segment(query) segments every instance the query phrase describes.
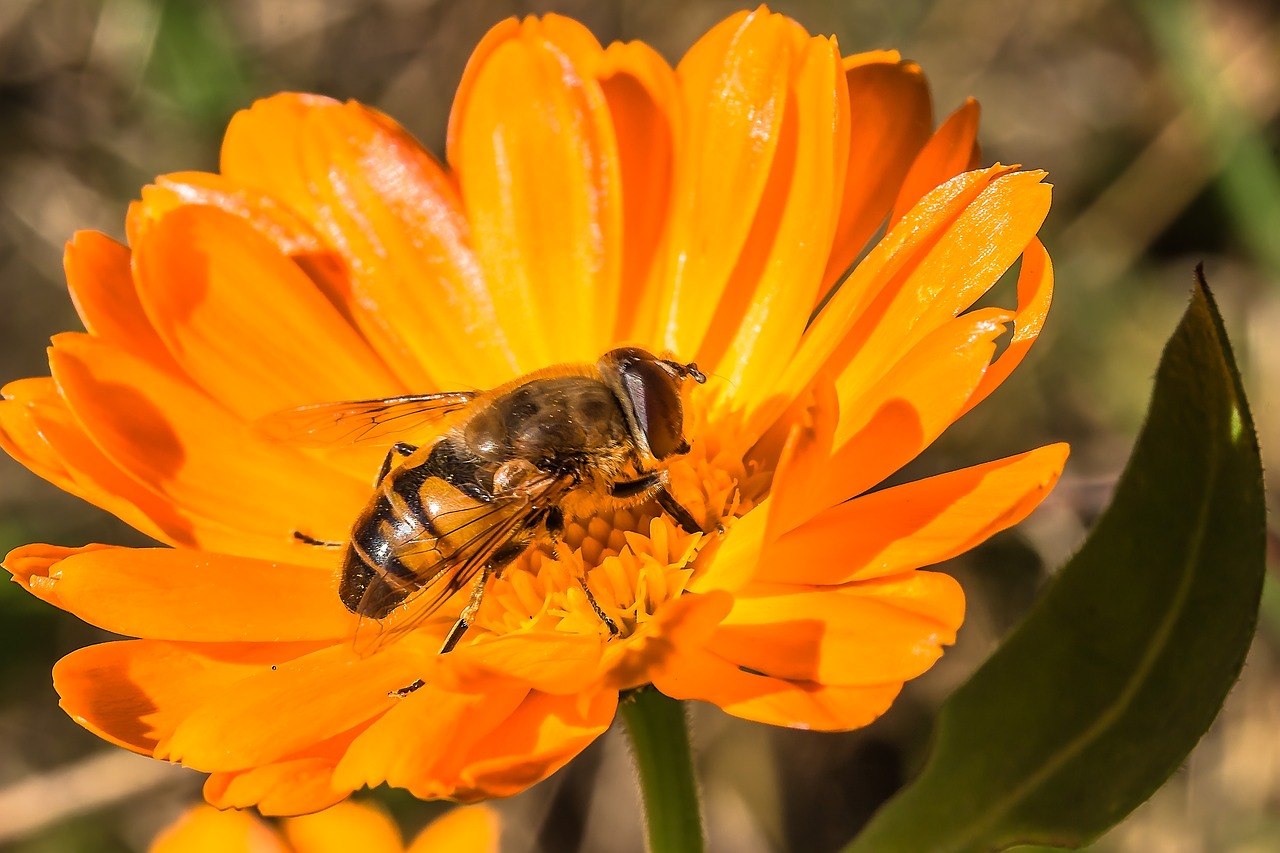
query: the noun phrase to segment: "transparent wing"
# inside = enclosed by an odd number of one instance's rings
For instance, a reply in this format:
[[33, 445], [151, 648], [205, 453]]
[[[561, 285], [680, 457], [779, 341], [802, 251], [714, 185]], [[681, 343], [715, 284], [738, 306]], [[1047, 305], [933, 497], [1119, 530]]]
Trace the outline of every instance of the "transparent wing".
[[[370, 581], [357, 608], [359, 617], [353, 637], [353, 647], [357, 654], [366, 656], [402, 637], [440, 609], [459, 592], [467, 589], [486, 564], [519, 534], [537, 523], [543, 513], [558, 503], [572, 486], [570, 479], [546, 475], [524, 482], [518, 492], [497, 496], [473, 510], [459, 510], [437, 516], [437, 523], [444, 522], [449, 515], [471, 513], [462, 526], [451, 528], [450, 537], [456, 539], [460, 533], [468, 537], [446, 558], [433, 536], [414, 540], [397, 549], [395, 556], [415, 568], [420, 587], [405, 598], [403, 584], [390, 577], [377, 577]], [[371, 614], [388, 614], [379, 619]]]
[[371, 400], [338, 402], [306, 406], [274, 413], [257, 420], [253, 426], [260, 433], [274, 439], [306, 447], [338, 447], [359, 444], [377, 444], [388, 445], [463, 408], [481, 392], [451, 392], [437, 394], [413, 395]]

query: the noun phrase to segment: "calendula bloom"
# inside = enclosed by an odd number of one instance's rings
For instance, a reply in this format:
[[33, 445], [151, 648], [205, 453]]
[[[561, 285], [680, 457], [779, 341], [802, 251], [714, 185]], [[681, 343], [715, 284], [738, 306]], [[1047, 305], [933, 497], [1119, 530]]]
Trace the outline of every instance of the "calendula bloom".
[[[961, 553], [1026, 516], [1058, 479], [1067, 449], [1058, 444], [916, 482], [873, 490], [1000, 384], [1038, 336], [1051, 298], [1051, 264], [1036, 235], [1051, 201], [1042, 173], [998, 165], [977, 169], [976, 104], [966, 103], [933, 133], [929, 94], [919, 68], [890, 51], [842, 57], [836, 43], [764, 9], [731, 17], [700, 38], [674, 70], [643, 43], [600, 45], [583, 26], [556, 16], [499, 23], [477, 47], [456, 94], [443, 166], [390, 119], [362, 105], [294, 94], [265, 99], [231, 120], [218, 172], [161, 176], [128, 211], [128, 248], [96, 233], [78, 233], [66, 251], [67, 280], [88, 332], [57, 335], [50, 353], [51, 377], [11, 382], [0, 410], [3, 446], [36, 473], [116, 514], [167, 548], [24, 546], [5, 565], [30, 592], [100, 627], [134, 638], [72, 652], [53, 672], [63, 709], [88, 729], [121, 746], [208, 772], [207, 801], [286, 815], [328, 807], [362, 786], [390, 782], [424, 798], [474, 799], [512, 794], [556, 771], [611, 724], [621, 691], [649, 684], [675, 698], [706, 700], [739, 717], [780, 725], [844, 731], [870, 722], [952, 642], [963, 617], [963, 592], [949, 575], [920, 570]], [[339, 554], [293, 536], [343, 542], [366, 502], [383, 452], [304, 450], [254, 429], [259, 418], [301, 404], [496, 386], [549, 364], [592, 361], [622, 343], [696, 362], [712, 379], [686, 388], [684, 431], [693, 448], [668, 464], [672, 493], [709, 532], [687, 533], [653, 503], [570, 522], [559, 547], [534, 546], [490, 582], [475, 622], [454, 651], [437, 655], [466, 592], [397, 641], [359, 655], [337, 590]], [[1016, 309], [971, 306], [1021, 257]], [[619, 630], [613, 637], [577, 579]]]
[[431, 823], [406, 847], [395, 823], [381, 811], [368, 805], [347, 802], [338, 804], [320, 812], [282, 821], [278, 830], [248, 812], [231, 810], [222, 812], [204, 805], [193, 808], [160, 834], [151, 845], [150, 853], [332, 853], [358, 850], [364, 853], [498, 853], [500, 827], [498, 816], [493, 810], [481, 805], [452, 809]]

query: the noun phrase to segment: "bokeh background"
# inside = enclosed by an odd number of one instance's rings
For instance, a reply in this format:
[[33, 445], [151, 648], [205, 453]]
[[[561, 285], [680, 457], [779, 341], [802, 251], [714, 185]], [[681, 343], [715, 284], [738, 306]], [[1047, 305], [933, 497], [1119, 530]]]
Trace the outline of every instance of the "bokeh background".
[[[986, 158], [1048, 169], [1055, 187], [1054, 209], [1042, 235], [1055, 260], [1059, 289], [1048, 327], [1030, 358], [1005, 387], [959, 424], [909, 472], [923, 475], [1067, 439], [1075, 449], [1061, 485], [1032, 519], [949, 567], [967, 587], [972, 611], [955, 649], [881, 720], [864, 731], [835, 735], [771, 730], [698, 707], [694, 719], [713, 851], [835, 850], [920, 763], [934, 708], [994, 647], [1103, 510], [1142, 420], [1159, 349], [1186, 303], [1194, 263], [1204, 260], [1242, 364], [1268, 468], [1275, 469], [1280, 445], [1280, 5], [1270, 0], [1080, 0], [1065, 4], [996, 0], [797, 0], [773, 4], [815, 32], [836, 33], [845, 52], [892, 46], [921, 63], [931, 79], [938, 121], [972, 94], [983, 103], [982, 137]], [[507, 15], [561, 10], [586, 22], [601, 40], [647, 40], [673, 61], [710, 25], [742, 6], [719, 0], [582, 0], [556, 3], [501, 0], [0, 0], [0, 382], [47, 373], [43, 352], [50, 334], [80, 327], [65, 292], [61, 249], [74, 230], [92, 227], [122, 239], [125, 206], [156, 173], [215, 168], [220, 133], [232, 112], [276, 90], [303, 90], [368, 102], [392, 114], [439, 153], [450, 103], [468, 53], [488, 27]], [[48, 672], [60, 655], [106, 636], [0, 582], [0, 849], [18, 851], [138, 851], [199, 794], [200, 775], [115, 750], [83, 731], [59, 711]], [[1213, 730], [1164, 790], [1095, 846], [1098, 851], [1259, 851], [1280, 849], [1280, 595], [1271, 584], [1247, 669]], [[625, 747], [616, 729], [550, 781], [499, 805], [507, 821], [507, 851], [639, 850], [641, 830]], [[0, 551], [28, 542], [144, 544], [139, 534], [0, 457]], [[412, 833], [442, 807], [383, 790], [371, 792]], [[1271, 568], [1280, 568], [1273, 534]]]

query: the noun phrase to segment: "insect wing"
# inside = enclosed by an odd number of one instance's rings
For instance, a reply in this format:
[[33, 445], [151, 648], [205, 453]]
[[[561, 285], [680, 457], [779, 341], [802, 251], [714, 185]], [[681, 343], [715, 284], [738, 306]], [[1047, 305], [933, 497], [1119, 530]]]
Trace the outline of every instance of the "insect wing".
[[365, 444], [389, 445], [409, 434], [429, 426], [450, 414], [466, 407], [480, 392], [451, 392], [437, 394], [413, 395], [371, 400], [339, 402], [311, 405], [270, 414], [256, 421], [254, 427], [260, 433], [276, 440], [307, 447], [337, 447]]
[[[518, 492], [493, 497], [489, 503], [478, 504], [475, 510], [457, 510], [453, 512], [475, 512], [462, 526], [452, 528], [451, 538], [462, 534], [468, 536], [447, 558], [436, 538], [427, 536], [404, 544], [396, 550], [396, 558], [414, 566], [420, 588], [404, 598], [403, 582], [383, 576], [371, 580], [356, 609], [359, 616], [352, 643], [357, 655], [367, 656], [402, 637], [440, 609], [458, 593], [466, 590], [488, 562], [519, 534], [536, 523], [547, 509], [556, 505], [573, 484], [567, 479], [546, 475], [524, 483]], [[452, 513], [444, 513], [434, 519], [439, 523]], [[379, 618], [371, 614], [388, 614]]]

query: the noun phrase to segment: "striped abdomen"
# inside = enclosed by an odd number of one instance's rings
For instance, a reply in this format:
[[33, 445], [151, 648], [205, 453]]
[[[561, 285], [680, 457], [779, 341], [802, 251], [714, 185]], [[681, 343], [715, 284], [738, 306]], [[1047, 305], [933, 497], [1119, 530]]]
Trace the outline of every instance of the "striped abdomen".
[[[468, 570], [470, 559], [483, 551], [494, 530], [509, 519], [515, 508], [489, 503], [493, 477], [482, 464], [459, 454], [448, 437], [438, 442], [419, 465], [411, 460], [388, 474], [354, 526], [345, 554], [339, 594], [347, 610], [379, 620], [387, 615], [412, 594], [429, 585], [440, 585], [440, 594], [446, 597], [468, 580], [456, 574]], [[497, 569], [514, 559], [528, 545], [529, 535], [518, 532], [485, 561]], [[472, 574], [481, 566], [469, 566]]]

